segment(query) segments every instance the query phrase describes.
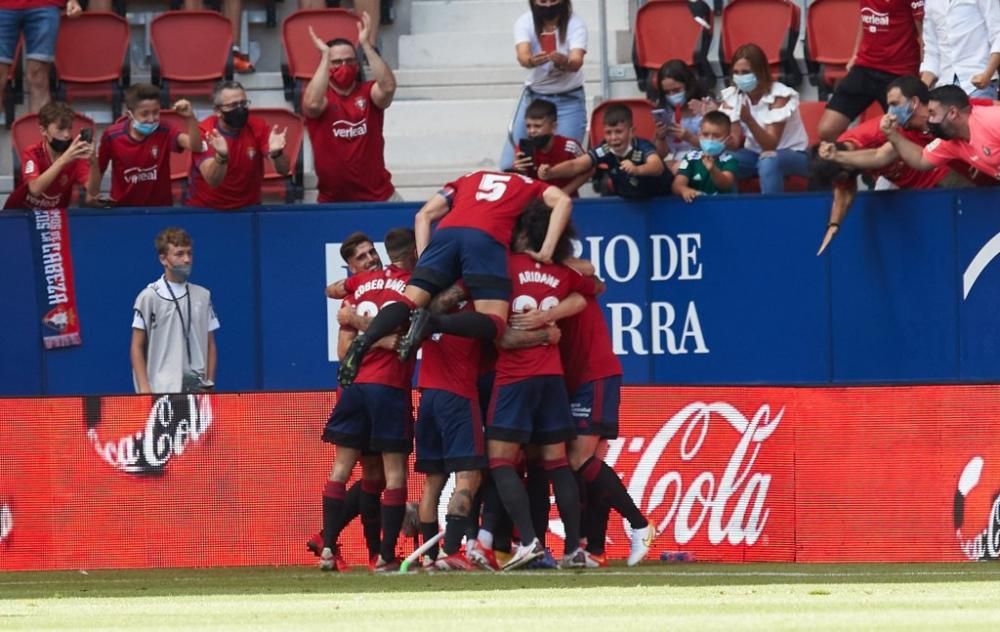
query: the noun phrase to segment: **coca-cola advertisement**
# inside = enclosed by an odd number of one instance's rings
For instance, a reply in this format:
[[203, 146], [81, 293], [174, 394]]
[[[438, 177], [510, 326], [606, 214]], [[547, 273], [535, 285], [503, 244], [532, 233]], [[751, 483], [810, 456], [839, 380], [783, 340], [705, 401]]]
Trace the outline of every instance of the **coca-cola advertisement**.
[[[681, 551], [705, 561], [955, 561], [1000, 559], [1000, 438], [996, 433], [1000, 385], [845, 388], [703, 387], [626, 387], [622, 393], [621, 437], [609, 443], [605, 459], [620, 473], [628, 490], [661, 533], [652, 552]], [[334, 392], [0, 399], [0, 570], [312, 564], [304, 543], [321, 525], [321, 493], [334, 451], [318, 437], [336, 397]], [[360, 528], [355, 524], [342, 536], [342, 548], [351, 564], [365, 563]], [[628, 552], [627, 527], [615, 516], [609, 530], [609, 556], [622, 559]], [[553, 510], [549, 545], [559, 550], [561, 527]], [[415, 474], [410, 480], [410, 500], [417, 500], [423, 479]]]

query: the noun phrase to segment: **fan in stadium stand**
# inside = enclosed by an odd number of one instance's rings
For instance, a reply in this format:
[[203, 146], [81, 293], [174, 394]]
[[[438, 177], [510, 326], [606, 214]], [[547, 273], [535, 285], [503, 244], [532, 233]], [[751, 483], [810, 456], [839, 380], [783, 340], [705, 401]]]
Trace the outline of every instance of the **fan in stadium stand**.
[[708, 30], [712, 28], [709, 22], [711, 10], [708, 4], [703, 0], [689, 0], [688, 7], [695, 22], [699, 24], [702, 28]]

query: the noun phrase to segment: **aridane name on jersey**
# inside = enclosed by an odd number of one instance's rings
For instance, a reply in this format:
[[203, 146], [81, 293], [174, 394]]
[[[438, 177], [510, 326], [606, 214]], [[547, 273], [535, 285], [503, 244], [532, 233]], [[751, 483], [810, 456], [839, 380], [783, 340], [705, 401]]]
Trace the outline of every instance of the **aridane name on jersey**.
[[528, 270], [530, 271], [523, 271], [518, 274], [518, 280], [520, 284], [538, 283], [546, 285], [552, 288], [558, 287], [560, 283], [559, 279], [552, 275], [538, 271]]

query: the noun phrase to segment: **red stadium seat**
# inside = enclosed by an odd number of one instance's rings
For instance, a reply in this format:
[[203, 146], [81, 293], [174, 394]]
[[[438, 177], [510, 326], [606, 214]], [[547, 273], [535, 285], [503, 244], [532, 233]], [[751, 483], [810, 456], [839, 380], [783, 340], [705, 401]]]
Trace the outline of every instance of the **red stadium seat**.
[[[42, 140], [37, 114], [27, 114], [14, 121], [11, 127], [11, 148], [13, 160], [12, 164], [14, 183], [14, 189], [21, 183], [21, 155], [24, 150]], [[82, 129], [89, 128], [96, 134], [94, 120], [80, 114], [75, 114], [72, 129], [72, 134], [75, 138]], [[78, 203], [82, 202], [84, 197], [82, 190], [78, 195]]]
[[19, 38], [15, 50], [13, 60], [9, 68], [7, 83], [4, 87], [3, 105], [5, 114], [5, 127], [10, 130], [16, 117], [16, 104], [24, 104], [24, 72], [21, 60], [23, 49], [23, 38]]
[[595, 107], [591, 115], [589, 136], [588, 137], [590, 147], [599, 146], [603, 141], [603, 119], [604, 113], [609, 106], [619, 104], [628, 106], [632, 112], [633, 116], [634, 133], [636, 137], [652, 141], [655, 134], [655, 122], [652, 115], [653, 105], [644, 99], [613, 99], [602, 102]]
[[271, 128], [276, 125], [280, 128], [287, 128], [285, 153], [289, 158], [290, 175], [284, 176], [275, 171], [272, 163], [269, 159], [265, 159], [265, 167], [263, 195], [283, 194], [286, 203], [292, 203], [303, 198], [304, 193], [303, 184], [303, 169], [302, 158], [304, 127], [301, 118], [293, 112], [283, 108], [253, 108], [251, 114], [263, 118]]
[[719, 58], [723, 69], [728, 73], [732, 62], [732, 55], [743, 44], [754, 43], [762, 48], [772, 69], [772, 76], [789, 86], [796, 87], [801, 83], [802, 74], [793, 56], [800, 29], [801, 13], [798, 5], [789, 0], [732, 0], [722, 10], [722, 30], [719, 46]]
[[125, 18], [110, 12], [86, 12], [73, 19], [63, 19], [60, 25], [55, 54], [55, 68], [57, 79], [56, 99], [70, 101], [76, 98], [108, 98], [111, 104], [112, 120], [121, 116], [123, 91], [130, 83], [129, 38], [129, 27]]
[[[175, 203], [181, 204], [186, 200], [188, 189], [188, 180], [192, 164], [192, 156], [190, 151], [170, 152], [170, 176], [173, 195]], [[187, 119], [170, 109], [160, 109], [160, 125], [168, 125], [184, 133], [187, 129]]]
[[210, 11], [169, 11], [155, 17], [150, 26], [150, 36], [153, 53], [151, 74], [153, 83], [160, 86], [162, 91], [161, 102], [164, 107], [170, 106], [171, 96], [210, 96], [215, 85], [221, 79], [232, 79], [233, 74], [232, 57], [232, 28], [229, 20], [218, 13]]
[[852, 55], [860, 27], [858, 0], [814, 0], [808, 7], [806, 19], [806, 44], [805, 55], [811, 82], [818, 88], [821, 101], [828, 99], [838, 81], [847, 74], [846, 65]]
[[[636, 68], [642, 75], [640, 88], [647, 89], [648, 77], [655, 74], [664, 62], [673, 59], [681, 59], [694, 69], [695, 73], [708, 84], [714, 84], [715, 76], [707, 57], [714, 31], [702, 29], [691, 17], [686, 0], [651, 0], [639, 8], [636, 16], [635, 43]], [[714, 16], [708, 22], [713, 24]]]
[[799, 107], [802, 120], [808, 135], [810, 146], [819, 142], [818, 127], [819, 121], [826, 108], [826, 101], [801, 101]]
[[347, 39], [357, 46], [359, 17], [353, 12], [341, 9], [299, 10], [288, 16], [282, 24], [282, 35], [286, 61], [282, 63], [282, 76], [286, 100], [291, 103], [297, 113], [301, 107], [301, 82], [311, 78], [319, 61], [319, 52], [314, 45], [309, 33], [310, 26], [324, 42], [337, 38]]

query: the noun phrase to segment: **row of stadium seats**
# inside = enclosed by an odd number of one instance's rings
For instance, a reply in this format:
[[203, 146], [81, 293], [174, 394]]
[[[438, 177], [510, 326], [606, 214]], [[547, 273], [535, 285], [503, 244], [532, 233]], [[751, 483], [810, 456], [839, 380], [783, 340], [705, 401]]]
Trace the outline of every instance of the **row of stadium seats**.
[[[732, 54], [741, 45], [752, 42], [760, 46], [766, 54], [775, 78], [792, 87], [799, 87], [803, 75], [793, 53], [800, 32], [801, 10], [794, 0], [730, 0], [721, 11], [721, 30], [717, 57], [724, 73], [728, 71]], [[713, 37], [713, 29], [704, 29], [692, 20], [685, 0], [649, 0], [637, 11], [635, 31], [635, 61], [641, 89], [646, 90], [649, 77], [668, 59], [684, 59], [708, 83], [714, 84], [716, 78], [708, 58], [709, 50]], [[805, 59], [811, 83], [819, 89], [820, 99], [825, 100], [832, 90], [834, 83], [846, 74], [846, 64], [851, 56], [860, 26], [857, 0], [812, 0], [806, 12], [806, 40]], [[708, 23], [714, 26], [714, 14]]]
[[[210, 96], [216, 81], [233, 78], [231, 24], [225, 17], [215, 11], [168, 11], [155, 17], [150, 26], [150, 43], [153, 54], [151, 80], [161, 88], [163, 106], [167, 107], [175, 97]], [[112, 12], [87, 12], [74, 19], [62, 21], [57, 41], [53, 71], [53, 95], [57, 100], [71, 101], [76, 98], [103, 99], [109, 101], [113, 120], [121, 115], [124, 90], [130, 85], [129, 26], [125, 18]], [[297, 10], [281, 24], [286, 61], [281, 67], [286, 99], [298, 110], [301, 93], [301, 81], [307, 81], [314, 72], [319, 56], [308, 35], [310, 25], [322, 39], [345, 38], [357, 44], [357, 18], [354, 13], [341, 9]], [[21, 69], [19, 47], [5, 95], [5, 109], [9, 128], [14, 119], [15, 105], [23, 100], [23, 73]]]

